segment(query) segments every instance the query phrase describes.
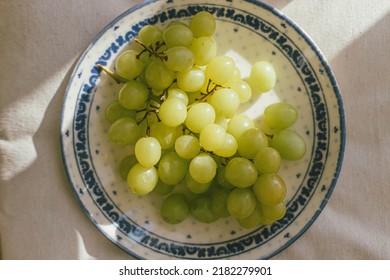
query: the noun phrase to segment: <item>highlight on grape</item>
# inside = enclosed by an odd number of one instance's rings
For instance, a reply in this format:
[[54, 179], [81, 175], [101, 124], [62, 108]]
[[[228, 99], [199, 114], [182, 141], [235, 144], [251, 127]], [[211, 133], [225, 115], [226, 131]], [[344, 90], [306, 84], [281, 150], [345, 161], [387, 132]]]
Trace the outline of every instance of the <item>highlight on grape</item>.
[[99, 65], [104, 72], [123, 85], [118, 94], [118, 98], [106, 107], [105, 117], [111, 124], [108, 135], [112, 142], [122, 146], [134, 145], [134, 154], [126, 155], [120, 163], [118, 172], [134, 195], [147, 195], [153, 192], [163, 197], [160, 210], [162, 219], [171, 224], [180, 223], [189, 216], [203, 223], [211, 223], [221, 218], [233, 216], [242, 227], [250, 228], [273, 223], [285, 216], [286, 183], [278, 173], [283, 160], [299, 160], [305, 155], [306, 147], [303, 138], [290, 127], [298, 120], [298, 110], [291, 104], [280, 102], [268, 106], [264, 112], [264, 128], [256, 127], [253, 120], [244, 114], [238, 112], [240, 105], [249, 101], [252, 95], [272, 90], [277, 80], [273, 65], [266, 61], [254, 61], [248, 80], [241, 79], [240, 70], [231, 57], [217, 54], [217, 44], [213, 37], [216, 29], [216, 21], [210, 13], [203, 11], [193, 16], [188, 24], [178, 21], [172, 22], [163, 30], [153, 25], [143, 26], [129, 49], [117, 56], [114, 71]]

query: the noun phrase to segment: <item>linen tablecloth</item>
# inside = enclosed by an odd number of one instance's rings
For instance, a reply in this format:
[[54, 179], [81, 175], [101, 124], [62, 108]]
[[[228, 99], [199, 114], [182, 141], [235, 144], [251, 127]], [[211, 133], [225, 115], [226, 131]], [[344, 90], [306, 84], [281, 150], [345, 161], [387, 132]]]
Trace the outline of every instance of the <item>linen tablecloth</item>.
[[[80, 55], [99, 31], [120, 14], [142, 1], [68, 0], [0, 0], [0, 250], [2, 259], [129, 259], [133, 258], [114, 245], [99, 232], [82, 210], [73, 195], [64, 170], [60, 147], [60, 114], [66, 87], [74, 67]], [[390, 259], [390, 181], [388, 172], [390, 168], [390, 81], [390, 0], [268, 0], [264, 2], [278, 8], [307, 32], [323, 52], [333, 70], [340, 88], [344, 105], [347, 128], [347, 138], [343, 166], [337, 185], [327, 205], [316, 221], [299, 239], [272, 259]]]

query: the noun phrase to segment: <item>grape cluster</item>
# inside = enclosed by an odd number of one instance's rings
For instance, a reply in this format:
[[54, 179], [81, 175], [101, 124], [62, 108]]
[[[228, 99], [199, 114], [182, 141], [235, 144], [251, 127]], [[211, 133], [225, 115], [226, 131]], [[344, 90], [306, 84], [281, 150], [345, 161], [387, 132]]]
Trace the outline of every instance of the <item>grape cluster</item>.
[[114, 72], [102, 66], [104, 71], [123, 85], [116, 100], [105, 109], [106, 117], [111, 123], [108, 136], [112, 142], [121, 145], [134, 145], [134, 154], [125, 157], [120, 164], [120, 174], [135, 195], [146, 195], [152, 192], [164, 196], [161, 208], [161, 216], [167, 222], [173, 224], [180, 223], [189, 215], [202, 222], [209, 223], [223, 217], [233, 216], [242, 227], [250, 228], [263, 224], [269, 224], [283, 217], [286, 211], [284, 201], [286, 193], [286, 184], [278, 173], [282, 159], [295, 160], [302, 158], [305, 152], [305, 144], [302, 138], [290, 128], [297, 121], [298, 111], [290, 104], [282, 102], [268, 106], [264, 113], [264, 129], [256, 128], [253, 120], [244, 114], [237, 113], [240, 105], [250, 99], [254, 90], [261, 93], [271, 90], [275, 86], [276, 74], [271, 64], [264, 61], [254, 63], [247, 81], [242, 80], [240, 71], [231, 57], [217, 54], [217, 45], [213, 37], [216, 27], [216, 21], [210, 13], [203, 11], [193, 16], [188, 25], [182, 22], [172, 22], [163, 30], [153, 25], [147, 25], [141, 28], [137, 38], [131, 43], [131, 47], [117, 57]]

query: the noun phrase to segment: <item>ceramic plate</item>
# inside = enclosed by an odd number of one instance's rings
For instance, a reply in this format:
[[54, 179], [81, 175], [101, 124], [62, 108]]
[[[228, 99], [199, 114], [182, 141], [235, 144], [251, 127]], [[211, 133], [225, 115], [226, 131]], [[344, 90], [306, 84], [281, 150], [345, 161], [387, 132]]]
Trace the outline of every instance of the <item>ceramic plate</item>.
[[[238, 1], [234, 0], [202, 1], [171, 0], [167, 1], [146, 1], [122, 14], [101, 31], [82, 55], [70, 80], [64, 100], [61, 124], [61, 141], [64, 164], [73, 191], [80, 204], [90, 219], [102, 233], [116, 245], [134, 257], [142, 259], [267, 259], [282, 251], [300, 237], [315, 220], [325, 206], [335, 186], [341, 167], [345, 142], [345, 128], [342, 101], [337, 84], [329, 66], [316, 45], [294, 22], [276, 9], [256, 1]], [[111, 143], [108, 138], [109, 124], [104, 115], [105, 107], [116, 98], [120, 85], [98, 70], [97, 63], [112, 69], [116, 57], [129, 46], [129, 41], [133, 39], [144, 24], [153, 24], [163, 27], [173, 20], [188, 21], [193, 14], [204, 9], [212, 13], [217, 21], [217, 30], [214, 37], [218, 43], [219, 53], [232, 56], [241, 69], [243, 78], [247, 76], [251, 63], [258, 60], [267, 60], [274, 65], [278, 78], [274, 90], [253, 98], [242, 110], [258, 122], [266, 105], [282, 100], [292, 103], [300, 112], [299, 118], [293, 128], [303, 136], [307, 146], [307, 153], [302, 160], [291, 162], [285, 161], [280, 171], [288, 186], [286, 198], [287, 214], [283, 219], [272, 225], [249, 230], [242, 229], [232, 218], [221, 219], [211, 224], [201, 224], [190, 218], [177, 225], [170, 225], [162, 221], [159, 214], [160, 197], [153, 195], [138, 197], [129, 192], [126, 184], [120, 177], [117, 170], [119, 162], [124, 155], [132, 153], [132, 147], [123, 148]]]

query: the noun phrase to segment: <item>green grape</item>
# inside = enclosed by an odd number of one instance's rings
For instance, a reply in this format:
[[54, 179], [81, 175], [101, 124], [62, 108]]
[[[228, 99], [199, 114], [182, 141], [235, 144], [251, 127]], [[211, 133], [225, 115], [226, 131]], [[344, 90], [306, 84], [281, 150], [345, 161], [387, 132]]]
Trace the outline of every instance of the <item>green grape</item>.
[[210, 104], [203, 102], [194, 105], [190, 107], [188, 111], [187, 116], [185, 123], [187, 127], [187, 128], [196, 133], [200, 133], [201, 131], [206, 125], [214, 123], [216, 115], [214, 109]]
[[217, 90], [216, 90], [209, 99], [208, 101], [213, 107], [214, 108], [217, 115], [227, 117], [234, 115], [238, 108], [240, 104], [240, 100], [238, 95], [234, 90], [226, 88], [222, 88]]
[[149, 87], [159, 90], [162, 90], [167, 88], [173, 83], [174, 79], [174, 72], [166, 67], [163, 62], [162, 62], [158, 60], [153, 60], [146, 68], [144, 72], [144, 78]]
[[124, 85], [119, 92], [119, 101], [122, 106], [127, 109], [134, 110], [139, 109], [144, 106], [145, 106], [145, 104], [148, 99], [149, 93], [147, 87], [142, 83], [136, 80], [132, 80], [124, 84]]
[[257, 181], [253, 186], [253, 190], [258, 200], [263, 204], [271, 205], [275, 205], [281, 203], [284, 199], [286, 195], [286, 187], [285, 183], [281, 177], [277, 174], [267, 174], [269, 173], [260, 175]]
[[149, 193], [154, 189], [157, 184], [158, 180], [158, 174], [156, 169], [154, 166], [150, 167], [146, 167], [137, 162], [130, 170], [128, 174], [127, 181], [128, 186], [130, 190], [134, 193], [138, 195], [145, 195]]
[[200, 153], [200, 154], [193, 158], [190, 163], [189, 166], [189, 173], [194, 180], [200, 183], [207, 183], [212, 181], [216, 174], [217, 170], [217, 165], [215, 161], [211, 156], [206, 153]]
[[190, 211], [190, 207], [188, 202], [186, 198], [183, 194], [179, 193], [174, 193], [170, 195], [169, 195], [162, 203], [160, 211], [162, 219], [166, 222], [170, 224], [177, 224], [185, 220], [185, 218], [189, 215]]
[[281, 162], [281, 157], [279, 152], [275, 149], [271, 147], [264, 147], [258, 151], [253, 160], [254, 163], [260, 173], [277, 173], [279, 170]]
[[214, 153], [219, 156], [228, 158], [229, 157], [233, 156], [237, 151], [237, 147], [238, 147], [236, 139], [230, 134], [228, 133], [226, 133], [225, 140], [223, 144], [221, 146], [214, 150]]
[[160, 159], [161, 157], [161, 146], [159, 142], [156, 138], [152, 137], [142, 137], [136, 142], [135, 147], [135, 155], [139, 163], [146, 167], [150, 167], [156, 165]]
[[273, 222], [281, 219], [285, 216], [286, 212], [286, 206], [284, 202], [281, 202], [275, 205], [269, 205], [263, 204], [262, 207], [263, 216], [267, 219]]
[[263, 220], [263, 215], [262, 206], [258, 203], [257, 202], [255, 210], [247, 217], [241, 219], [237, 219], [238, 223], [244, 228], [248, 229], [252, 229], [261, 225]]
[[[143, 62], [144, 66], [144, 70], [145, 70], [147, 65], [149, 65], [154, 59], [155, 61], [155, 57], [151, 56], [149, 52], [146, 51], [141, 54], [139, 59]], [[143, 76], [142, 74], [145, 72], [141, 72], [141, 73], [138, 77], [138, 78], [142, 78]]]
[[189, 26], [185, 23], [178, 20], [174, 20], [174, 21], [169, 22], [168, 27], [176, 25], [180, 25], [187, 26], [187, 27]]
[[168, 98], [161, 104], [158, 113], [159, 117], [163, 123], [167, 126], [172, 127], [176, 127], [180, 125], [186, 120], [187, 114], [187, 108], [185, 104], [180, 100], [176, 98]]
[[192, 31], [191, 30], [188, 26], [179, 24], [169, 26], [164, 30], [163, 35], [164, 41], [167, 47], [170, 48], [176, 46], [180, 46], [189, 47], [192, 41], [193, 37]]
[[240, 103], [244, 103], [250, 100], [250, 99], [252, 95], [252, 90], [249, 84], [243, 80], [237, 79], [238, 80], [233, 80], [233, 81], [229, 83], [229, 87], [237, 93], [240, 100]]
[[181, 46], [175, 46], [177, 47], [172, 47], [166, 50], [165, 55], [166, 53], [166, 59], [164, 62], [165, 66], [169, 69], [173, 71], [184, 71], [191, 68], [194, 64], [194, 55], [192, 51], [185, 47]]
[[226, 117], [220, 116], [216, 116], [214, 123], [215, 123], [219, 125], [225, 129], [226, 131], [228, 128], [229, 119]]
[[215, 190], [211, 193], [212, 210], [218, 217], [222, 217], [221, 218], [230, 216], [230, 213], [227, 207], [227, 199], [230, 192], [229, 190], [221, 188], [219, 188]]
[[[268, 137], [269, 135], [271, 139], [272, 137], [276, 132], [280, 130], [281, 129], [274, 128], [270, 128], [265, 122], [263, 117], [263, 122], [262, 120], [259, 124], [259, 127]], [[271, 142], [270, 140], [269, 143]]]
[[235, 83], [236, 82], [242, 81], [241, 76], [241, 72], [240, 70], [236, 65], [234, 69], [233, 75], [227, 82], [221, 85], [222, 87], [227, 88], [231, 88], [231, 85]]
[[229, 190], [233, 190], [231, 189], [237, 188], [229, 182], [226, 178], [225, 173], [226, 167], [222, 165], [218, 167], [217, 176], [217, 181], [220, 186], [224, 189]]
[[198, 38], [204, 36], [211, 36], [215, 33], [216, 27], [216, 23], [215, 19], [212, 14], [206, 11], [202, 11], [197, 13], [191, 18], [190, 25], [189, 25], [193, 33], [194, 37]]
[[234, 73], [236, 68], [234, 60], [231, 57], [227, 56], [216, 56], [207, 64], [205, 72], [206, 76], [210, 78], [215, 84], [221, 85], [226, 83], [229, 81], [234, 77]]
[[248, 129], [256, 127], [255, 126], [254, 121], [249, 117], [245, 115], [241, 114], [237, 114], [239, 115], [234, 115], [230, 120], [228, 124], [227, 132], [231, 134], [235, 137], [236, 140], [238, 140], [242, 133]]
[[298, 112], [296, 108], [292, 105], [288, 103], [284, 102], [278, 102], [280, 103], [275, 103], [268, 106], [267, 107], [264, 112], [264, 120], [267, 125], [271, 128], [283, 129], [289, 127], [295, 123], [298, 117]]
[[236, 188], [231, 191], [227, 198], [227, 208], [230, 214], [237, 219], [242, 219], [247, 217], [252, 214], [256, 207], [256, 198], [253, 192], [250, 188]]
[[246, 188], [252, 186], [257, 180], [258, 176], [258, 172], [255, 165], [249, 160], [245, 158], [241, 157], [237, 157], [232, 159], [228, 162], [226, 166], [225, 173], [226, 180], [233, 185], [239, 188]]
[[127, 117], [134, 118], [136, 117], [136, 111], [132, 110], [129, 110], [125, 108], [120, 104], [119, 100], [115, 100], [112, 102], [106, 107], [105, 114], [106, 119], [111, 123], [113, 123], [117, 120], [123, 117]]
[[176, 139], [175, 144], [175, 150], [177, 154], [181, 157], [185, 159], [191, 159], [198, 155], [200, 151], [200, 144], [198, 138], [192, 135], [181, 135]]
[[160, 180], [159, 180], [156, 186], [153, 190], [153, 193], [155, 193], [159, 195], [164, 196], [169, 194], [173, 191], [174, 187], [175, 186], [166, 184]]
[[190, 212], [193, 217], [198, 221], [202, 222], [203, 223], [211, 223], [215, 221], [219, 218], [214, 212], [212, 208], [212, 200], [210, 196], [203, 194], [205, 195], [200, 195], [196, 197], [195, 198], [191, 203], [190, 208]]
[[241, 156], [249, 159], [253, 159], [259, 150], [263, 148], [268, 146], [268, 141], [267, 137], [263, 131], [254, 127], [243, 132], [239, 138], [237, 142], [238, 144], [238, 151]]
[[177, 84], [179, 88], [186, 92], [194, 92], [200, 90], [204, 83], [205, 83], [206, 79], [204, 71], [198, 67], [195, 66], [187, 70], [177, 73]]
[[194, 63], [199, 66], [204, 66], [208, 64], [215, 56], [216, 58], [217, 50], [217, 44], [215, 40], [211, 37], [207, 36], [201, 36], [203, 37], [195, 38], [193, 39], [191, 44], [189, 48], [194, 54]]
[[252, 65], [252, 67], [248, 81], [252, 88], [256, 91], [260, 93], [262, 93], [272, 90], [276, 82], [276, 74], [274, 69], [272, 65], [269, 63], [265, 61], [258, 61]]
[[174, 146], [175, 144], [176, 139], [181, 135], [181, 131], [180, 127], [170, 127], [166, 125], [162, 122], [154, 122], [150, 127], [150, 136], [156, 138], [160, 144], [162, 149], [168, 149]]
[[168, 91], [168, 97], [166, 98], [176, 98], [183, 102], [183, 104], [185, 104], [187, 106], [189, 102], [189, 99], [187, 94], [184, 90], [177, 88], [169, 88]]
[[261, 223], [263, 225], [271, 225], [276, 222], [275, 221], [275, 220], [270, 219], [263, 215], [262, 214]]
[[188, 170], [188, 164], [186, 160], [182, 158], [175, 152], [168, 152], [162, 156], [158, 165], [158, 174], [161, 181], [167, 184], [171, 185], [175, 185], [181, 182], [185, 177]]
[[231, 78], [232, 79], [228, 81], [229, 85], [236, 81], [242, 80], [241, 79], [241, 73], [240, 69], [236, 66], [234, 70], [233, 77]]
[[216, 124], [212, 123], [214, 124], [209, 124], [204, 127], [201, 131], [199, 137], [200, 144], [205, 150], [210, 151], [214, 151], [223, 145], [225, 141], [226, 135], [226, 131], [220, 125]]
[[116, 72], [122, 77], [129, 80], [132, 80], [139, 76], [143, 70], [145, 65], [144, 64], [141, 60], [137, 58], [138, 53], [134, 50], [128, 50], [119, 55], [116, 60], [115, 67]]
[[272, 138], [270, 146], [276, 149], [280, 154], [282, 158], [289, 160], [297, 160], [301, 159], [304, 155], [306, 151], [306, 147], [305, 143], [303, 139], [299, 134], [294, 131], [287, 129], [282, 129], [275, 133]]
[[154, 25], [144, 25], [140, 30], [138, 34], [138, 37], [141, 42], [147, 46], [156, 44], [158, 42], [162, 42], [163, 40], [163, 33], [161, 29]]
[[135, 155], [130, 155], [125, 157], [121, 160], [121, 161], [119, 165], [119, 172], [121, 177], [125, 182], [127, 179], [127, 177], [130, 170], [136, 163], [138, 163], [137, 159], [136, 159]]
[[185, 179], [186, 185], [186, 187], [193, 193], [198, 194], [207, 192], [210, 188], [212, 181], [205, 183], [200, 183], [194, 180], [188, 172]]
[[123, 117], [114, 122], [110, 127], [108, 134], [109, 138], [112, 142], [120, 145], [124, 145], [135, 144], [139, 137], [139, 133], [138, 126], [136, 122], [133, 118], [125, 117]]
[[150, 90], [151, 94], [155, 96], [160, 97], [164, 94], [165, 94], [165, 90], [161, 89], [151, 88]]

